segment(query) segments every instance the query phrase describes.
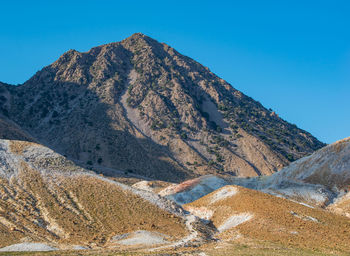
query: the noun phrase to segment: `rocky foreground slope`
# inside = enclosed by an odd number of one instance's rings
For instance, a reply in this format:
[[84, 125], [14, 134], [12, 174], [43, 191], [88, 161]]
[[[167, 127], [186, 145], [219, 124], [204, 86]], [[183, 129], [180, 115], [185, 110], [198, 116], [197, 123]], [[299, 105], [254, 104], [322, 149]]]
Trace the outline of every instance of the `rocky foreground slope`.
[[[235, 241], [235, 243], [248, 244], [271, 243], [286, 247], [309, 248], [315, 248], [319, 251], [325, 250], [329, 253], [338, 255], [341, 251], [347, 255], [350, 251], [350, 222], [348, 218], [335, 215], [322, 209], [309, 207], [286, 199], [280, 198], [254, 190], [252, 190], [238, 186], [225, 186], [183, 207], [196, 215], [213, 222], [218, 231], [214, 237], [223, 241]], [[265, 255], [276, 255], [271, 252]], [[290, 255], [288, 252], [282, 255]]]
[[158, 245], [169, 246], [182, 246], [205, 238], [211, 231], [192, 215], [186, 214], [179, 206], [152, 193], [137, 190], [127, 186], [102, 177], [78, 167], [64, 157], [41, 145], [22, 141], [0, 140], [0, 247], [11, 246], [0, 249], [0, 251], [45, 249], [119, 248], [140, 244], [145, 247]]
[[[350, 237], [350, 219], [321, 208], [299, 203], [293, 197], [282, 194], [288, 199], [234, 185], [227, 185], [229, 180], [213, 176], [205, 176], [163, 188], [167, 183], [156, 181], [142, 181], [131, 187], [114, 181], [77, 166], [73, 162], [45, 147], [35, 143], [11, 140], [0, 140], [0, 251], [47, 251], [67, 249], [72, 250], [72, 255], [85, 253], [74, 250], [93, 249], [99, 252], [139, 250], [142, 254], [157, 251], [166, 253], [176, 251], [185, 255], [202, 255], [207, 252], [220, 255], [232, 250], [230, 246], [241, 245], [258, 247], [264, 244], [273, 247], [272, 252], [279, 248], [298, 248], [298, 251], [316, 249], [325, 252], [350, 253], [349, 241]], [[335, 152], [339, 160], [332, 156], [328, 166], [340, 166], [337, 171], [346, 173], [346, 151], [350, 140], [344, 140], [317, 152], [313, 155], [326, 153], [322, 159]], [[183, 208], [164, 198], [164, 196], [183, 205]], [[251, 181], [258, 178], [245, 179], [240, 180]], [[289, 173], [289, 178], [297, 176]], [[297, 163], [303, 162], [302, 158]]]
[[38, 72], [24, 84], [17, 86], [0, 84], [0, 111], [25, 130], [41, 143], [77, 161], [81, 164], [95, 168], [105, 167], [168, 181], [179, 181], [205, 174], [223, 174], [241, 176], [252, 176], [272, 174], [294, 160], [311, 153], [324, 145], [310, 134], [283, 120], [274, 112], [265, 108], [258, 102], [245, 95], [195, 61], [179, 53], [164, 43], [160, 43], [142, 34], [138, 33], [120, 42], [99, 46], [83, 53], [73, 50], [64, 53], [57, 61]]

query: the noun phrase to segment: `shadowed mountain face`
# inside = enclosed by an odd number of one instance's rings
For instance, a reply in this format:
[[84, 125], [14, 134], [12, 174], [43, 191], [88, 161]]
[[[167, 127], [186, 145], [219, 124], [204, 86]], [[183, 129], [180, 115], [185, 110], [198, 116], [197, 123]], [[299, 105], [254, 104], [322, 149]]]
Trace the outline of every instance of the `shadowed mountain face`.
[[34, 141], [36, 140], [15, 123], [8, 118], [9, 117], [8, 110], [10, 102], [11, 97], [7, 88], [11, 86], [4, 84], [3, 85], [0, 81], [0, 139], [18, 140], [29, 141]]
[[283, 120], [257, 102], [241, 93], [226, 82], [195, 61], [182, 55], [169, 46], [138, 33], [122, 41], [93, 48], [88, 52], [82, 53], [71, 50], [62, 55], [57, 61], [43, 69], [22, 85], [16, 87], [0, 84], [1, 110], [9, 117], [43, 144], [84, 164], [105, 170], [110, 168], [168, 181], [179, 181], [203, 174], [216, 173], [243, 176], [253, 176], [274, 173], [293, 160], [309, 154], [324, 145], [310, 134]]

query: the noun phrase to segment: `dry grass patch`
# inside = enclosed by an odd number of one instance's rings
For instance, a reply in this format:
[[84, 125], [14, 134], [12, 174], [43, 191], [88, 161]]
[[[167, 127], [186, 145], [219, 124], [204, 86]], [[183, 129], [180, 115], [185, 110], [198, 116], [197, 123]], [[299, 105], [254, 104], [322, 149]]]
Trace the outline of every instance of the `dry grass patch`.
[[15, 154], [22, 155], [23, 151], [28, 147], [32, 145], [33, 145], [33, 143], [25, 141], [9, 141], [9, 148], [11, 152]]
[[350, 219], [340, 216], [338, 216], [321, 209], [313, 209], [290, 201], [285, 199], [279, 198], [260, 192], [236, 186], [233, 186], [240, 191], [233, 196], [211, 204], [211, 198], [218, 191], [216, 191], [188, 205], [191, 207], [200, 207], [204, 206], [215, 212], [211, 219], [216, 227], [221, 226], [231, 215], [242, 213], [250, 213], [255, 217], [241, 224], [218, 235], [221, 239], [232, 239], [240, 233], [243, 237], [253, 239], [257, 241], [267, 241], [288, 246], [294, 246], [304, 248], [322, 248], [328, 250], [334, 249], [342, 251], [350, 252]]
[[117, 185], [94, 176], [82, 174], [78, 175], [71, 175], [51, 174], [47, 176], [31, 168], [23, 162], [18, 178], [13, 178], [10, 184], [7, 180], [1, 180], [0, 187], [2, 194], [0, 201], [0, 217], [14, 224], [15, 229], [6, 228], [0, 221], [0, 247], [19, 242], [21, 237], [28, 237], [35, 241], [50, 243], [87, 245], [88, 246], [105, 246], [114, 235], [140, 230], [156, 231], [170, 236], [172, 241], [187, 234], [186, 228], [182, 219], [161, 209], [140, 197], [122, 189]]

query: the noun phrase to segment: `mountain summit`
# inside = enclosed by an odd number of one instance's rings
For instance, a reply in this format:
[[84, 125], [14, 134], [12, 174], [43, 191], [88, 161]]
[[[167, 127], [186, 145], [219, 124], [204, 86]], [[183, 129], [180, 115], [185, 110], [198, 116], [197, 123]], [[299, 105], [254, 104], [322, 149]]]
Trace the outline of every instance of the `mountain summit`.
[[205, 174], [223, 174], [241, 176], [253, 176], [271, 174], [286, 166], [289, 162], [311, 153], [325, 145], [310, 134], [285, 121], [256, 101], [234, 88], [228, 83], [214, 74], [207, 68], [188, 57], [182, 55], [169, 46], [140, 33], [136, 33], [123, 41], [99, 46], [83, 53], [73, 50], [66, 52], [54, 63], [44, 68], [23, 84], [18, 86], [0, 85], [1, 112], [25, 130], [39, 142], [65, 155], [79, 163], [112, 175], [117, 170], [130, 174], [170, 181], [178, 181]]

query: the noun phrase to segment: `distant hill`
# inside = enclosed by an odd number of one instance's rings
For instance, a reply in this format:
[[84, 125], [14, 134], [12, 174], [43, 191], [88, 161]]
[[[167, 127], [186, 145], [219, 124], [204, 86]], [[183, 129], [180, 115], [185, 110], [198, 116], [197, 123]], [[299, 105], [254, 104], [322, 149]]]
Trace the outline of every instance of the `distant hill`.
[[233, 184], [275, 195], [299, 202], [310, 207], [319, 207], [326, 208], [334, 212], [350, 217], [350, 138], [346, 138], [329, 145], [313, 153], [312, 155], [299, 159], [275, 174], [268, 176], [245, 178], [225, 178], [208, 175], [186, 181], [182, 183], [169, 185], [157, 192], [162, 195], [175, 201], [180, 204], [184, 204], [192, 202], [224, 186]]
[[277, 193], [287, 197], [308, 203], [317, 205], [326, 206], [331, 210], [350, 217], [350, 156], [350, 138], [346, 138], [327, 146], [317, 151], [311, 155], [303, 158], [293, 163], [279, 172], [267, 178], [260, 182], [259, 189], [273, 193]]

